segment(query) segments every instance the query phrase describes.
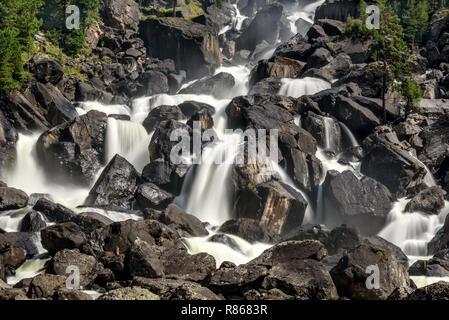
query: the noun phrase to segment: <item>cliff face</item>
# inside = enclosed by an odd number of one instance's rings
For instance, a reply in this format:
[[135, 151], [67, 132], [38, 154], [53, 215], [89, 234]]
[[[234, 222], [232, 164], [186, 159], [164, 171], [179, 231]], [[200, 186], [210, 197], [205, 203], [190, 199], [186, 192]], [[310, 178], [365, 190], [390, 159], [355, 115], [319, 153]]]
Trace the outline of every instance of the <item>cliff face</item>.
[[188, 79], [200, 78], [213, 72], [215, 68], [219, 66], [222, 60], [222, 56], [219, 47], [218, 37], [211, 28], [185, 19], [163, 18], [150, 18], [141, 22], [140, 29], [141, 36], [145, 43], [149, 54], [154, 57], [161, 59], [173, 59], [179, 69], [186, 70]]

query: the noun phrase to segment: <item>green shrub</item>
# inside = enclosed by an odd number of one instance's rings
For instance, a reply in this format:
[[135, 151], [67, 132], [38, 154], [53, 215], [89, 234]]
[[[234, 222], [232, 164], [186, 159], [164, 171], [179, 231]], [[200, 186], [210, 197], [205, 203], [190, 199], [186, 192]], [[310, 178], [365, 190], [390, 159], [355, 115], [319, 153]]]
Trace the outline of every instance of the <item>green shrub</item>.
[[69, 31], [71, 32], [66, 33], [64, 40], [64, 49], [67, 54], [73, 56], [78, 55], [83, 47], [85, 42], [84, 33], [81, 29], [73, 29]]
[[2, 44], [0, 47], [0, 92], [7, 92], [19, 88], [23, 79], [24, 73], [21, 58], [21, 47], [18, 39], [16, 33], [11, 30], [5, 29], [7, 30], [0, 30], [0, 43]]

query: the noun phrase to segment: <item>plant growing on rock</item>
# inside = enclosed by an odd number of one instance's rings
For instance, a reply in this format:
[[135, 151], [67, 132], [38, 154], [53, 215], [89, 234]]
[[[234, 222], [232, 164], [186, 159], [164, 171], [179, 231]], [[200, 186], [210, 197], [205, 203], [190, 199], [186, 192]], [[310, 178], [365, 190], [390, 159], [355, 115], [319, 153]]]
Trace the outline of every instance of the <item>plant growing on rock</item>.
[[417, 105], [421, 96], [420, 91], [417, 89], [418, 85], [412, 77], [410, 63], [412, 59], [410, 49], [407, 45], [404, 39], [404, 32], [399, 19], [392, 7], [386, 0], [379, 0], [377, 4], [380, 10], [380, 25], [379, 29], [368, 29], [363, 22], [367, 17], [365, 12], [366, 6], [363, 0], [361, 0], [360, 6], [361, 10], [360, 15], [361, 19], [348, 19], [346, 31], [352, 35], [357, 34], [362, 40], [369, 42], [369, 52], [371, 59], [377, 62], [372, 68], [374, 72], [379, 73], [382, 78], [381, 94], [383, 113], [383, 120], [386, 121], [386, 94], [390, 88], [397, 92], [403, 94], [407, 104], [407, 108], [409, 109]]

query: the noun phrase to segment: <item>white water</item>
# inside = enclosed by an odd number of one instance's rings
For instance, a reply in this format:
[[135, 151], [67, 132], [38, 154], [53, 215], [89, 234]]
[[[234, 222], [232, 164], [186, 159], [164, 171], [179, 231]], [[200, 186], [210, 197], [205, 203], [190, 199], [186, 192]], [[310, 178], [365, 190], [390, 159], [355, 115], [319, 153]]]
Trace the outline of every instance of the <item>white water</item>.
[[436, 186], [437, 184], [429, 168], [421, 161], [411, 152], [409, 152], [409, 155], [421, 166], [426, 170], [426, 174], [424, 178], [424, 183], [429, 187]]
[[308, 77], [300, 79], [285, 79], [287, 78], [281, 80], [282, 85], [279, 91], [279, 95], [295, 97], [296, 98], [300, 97], [304, 95], [312, 95], [321, 91], [331, 88], [331, 84], [324, 80], [316, 78]]
[[395, 202], [388, 218], [387, 224], [379, 233], [380, 236], [400, 247], [404, 252], [406, 254], [410, 256], [417, 256], [421, 257], [427, 255], [427, 244], [433, 237], [439, 229], [443, 226], [444, 220], [449, 211], [449, 202], [445, 201], [445, 206], [438, 215], [428, 214], [417, 212], [409, 213], [403, 212], [409, 200], [402, 198]]
[[19, 134], [19, 138], [17, 144], [17, 158], [16, 162], [11, 170], [5, 170], [3, 177], [3, 181], [11, 187], [15, 187], [24, 191], [29, 195], [33, 193], [47, 193], [51, 195], [55, 201], [72, 208], [83, 203], [89, 192], [89, 188], [84, 188], [71, 184], [69, 180], [64, 184], [60, 184], [48, 178], [38, 161], [36, 153], [36, 143], [41, 133], [35, 133], [32, 135]]
[[339, 122], [340, 126], [345, 134], [351, 145], [349, 146], [354, 147], [360, 146], [359, 142], [357, 140], [353, 134], [350, 130], [343, 122]]
[[312, 25], [314, 21], [315, 14], [316, 8], [325, 2], [325, 0], [320, 0], [313, 3], [309, 4], [305, 6], [298, 6], [288, 9], [289, 14], [287, 14], [287, 18], [289, 21], [291, 30], [293, 34], [299, 33], [303, 36], [305, 36], [308, 30], [297, 30], [296, 21], [301, 18], [308, 22]]
[[106, 164], [117, 154], [121, 155], [131, 163], [133, 164], [137, 171], [141, 172], [143, 168], [149, 161], [149, 155], [148, 148], [151, 138], [144, 127], [140, 123], [136, 122], [121, 120], [117, 120], [113, 118], [108, 118], [108, 122], [106, 140]]
[[247, 263], [260, 255], [264, 250], [268, 249], [272, 245], [260, 243], [250, 243], [234, 235], [226, 235], [230, 238], [237, 244], [238, 248], [237, 251], [222, 243], [208, 241], [208, 239], [216, 233], [212, 232], [209, 236], [203, 237], [196, 237], [184, 239], [188, 248], [190, 253], [195, 254], [205, 252], [210, 254], [215, 257], [217, 268], [225, 261], [230, 261], [238, 265]]

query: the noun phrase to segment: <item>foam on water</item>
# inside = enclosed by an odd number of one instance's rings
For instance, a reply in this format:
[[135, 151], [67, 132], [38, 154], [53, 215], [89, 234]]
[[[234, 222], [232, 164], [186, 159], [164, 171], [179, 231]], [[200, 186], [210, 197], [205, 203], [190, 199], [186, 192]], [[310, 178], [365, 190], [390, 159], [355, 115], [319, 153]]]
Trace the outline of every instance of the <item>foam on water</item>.
[[331, 84], [324, 80], [316, 78], [308, 77], [300, 79], [289, 79], [285, 78], [281, 80], [282, 85], [279, 91], [279, 95], [295, 97], [296, 98], [300, 97], [304, 95], [312, 95], [321, 91], [331, 88]]

